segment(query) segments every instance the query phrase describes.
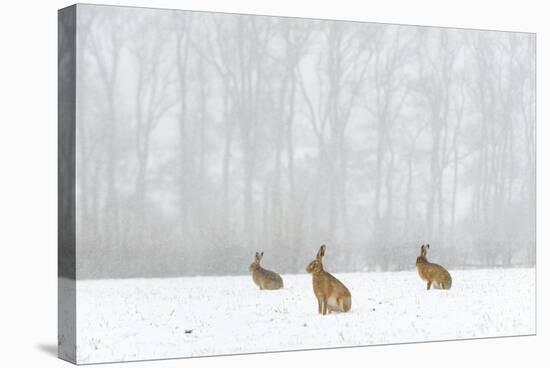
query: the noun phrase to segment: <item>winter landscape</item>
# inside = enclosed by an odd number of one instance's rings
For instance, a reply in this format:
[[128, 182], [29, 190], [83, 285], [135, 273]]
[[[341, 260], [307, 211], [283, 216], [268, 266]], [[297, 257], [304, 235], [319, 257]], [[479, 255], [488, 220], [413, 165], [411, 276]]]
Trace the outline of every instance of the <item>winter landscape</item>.
[[280, 290], [260, 291], [253, 283], [250, 276], [204, 277], [79, 281], [77, 289], [78, 311], [77, 333], [79, 362], [85, 363], [162, 358], [336, 347], [534, 334], [535, 330], [535, 269], [453, 270], [453, 287], [450, 291], [436, 290], [427, 291], [415, 271], [336, 274], [346, 284], [352, 293], [353, 305], [349, 313], [334, 313], [324, 316], [317, 315], [317, 305], [311, 286], [311, 275], [283, 275], [286, 287]]
[[[60, 346], [67, 359], [85, 363], [518, 335], [535, 334], [535, 44], [535, 34], [402, 25], [88, 5], [76, 5], [75, 17], [60, 17], [60, 92], [75, 99], [60, 98], [59, 111], [69, 129], [60, 128], [60, 231], [59, 264], [60, 286], [60, 331], [76, 322], [76, 336], [60, 333]], [[352, 292], [351, 311], [320, 316], [307, 267], [322, 243], [327, 245], [324, 266]], [[428, 259], [445, 267], [453, 278], [451, 290], [428, 290], [414, 267], [422, 244], [431, 244]], [[283, 290], [259, 290], [248, 271], [256, 252], [265, 252], [261, 265], [283, 276]], [[76, 69], [64, 80], [62, 70]]]

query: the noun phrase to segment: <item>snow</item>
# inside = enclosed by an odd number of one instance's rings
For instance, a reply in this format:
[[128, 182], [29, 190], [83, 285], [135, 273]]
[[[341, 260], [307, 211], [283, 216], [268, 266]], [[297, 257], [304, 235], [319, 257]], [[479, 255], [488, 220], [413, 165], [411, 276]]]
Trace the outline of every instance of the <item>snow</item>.
[[352, 310], [348, 313], [334, 313], [323, 317], [317, 314], [317, 303], [312, 290], [310, 274], [283, 275], [285, 289], [259, 291], [249, 276], [197, 277], [154, 279], [92, 280], [77, 281], [77, 363], [91, 363], [273, 351], [457, 339], [535, 334], [535, 269], [497, 269], [452, 271], [453, 285], [451, 290], [427, 290], [415, 271], [335, 274], [350, 290], [352, 295]]

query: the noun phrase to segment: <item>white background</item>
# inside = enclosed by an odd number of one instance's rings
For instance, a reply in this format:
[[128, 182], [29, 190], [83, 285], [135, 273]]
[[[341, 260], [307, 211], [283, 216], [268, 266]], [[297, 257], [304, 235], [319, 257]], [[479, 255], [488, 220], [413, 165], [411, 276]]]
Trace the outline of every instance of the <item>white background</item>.
[[[56, 92], [57, 68], [57, 9], [72, 4], [67, 1], [12, 1], [1, 4], [0, 15], [0, 242], [0, 365], [7, 367], [18, 366], [61, 367], [70, 365], [55, 358], [57, 318], [56, 274], [57, 202]], [[537, 221], [538, 305], [538, 337], [511, 338], [298, 352], [132, 363], [131, 367], [203, 367], [234, 366], [246, 367], [317, 366], [406, 366], [443, 365], [448, 368], [487, 365], [500, 367], [543, 366], [549, 363], [548, 341], [550, 336], [547, 315], [548, 290], [545, 282], [548, 278], [549, 261], [545, 247], [549, 235], [548, 226], [548, 166], [544, 159], [548, 152], [548, 128], [544, 123], [547, 115], [549, 50], [550, 24], [542, 1], [482, 1], [478, 0], [432, 1], [414, 0], [369, 2], [340, 0], [330, 2], [287, 0], [256, 1], [252, 0], [154, 1], [107, 1], [114, 4], [338, 19], [537, 32], [537, 157], [538, 217]]]

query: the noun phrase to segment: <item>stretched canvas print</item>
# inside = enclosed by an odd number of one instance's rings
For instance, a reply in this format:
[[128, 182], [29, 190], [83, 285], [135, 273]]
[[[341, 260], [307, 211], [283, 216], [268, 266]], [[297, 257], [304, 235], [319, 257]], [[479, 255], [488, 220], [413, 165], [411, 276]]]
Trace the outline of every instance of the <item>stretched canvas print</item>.
[[59, 11], [59, 356], [76, 364], [343, 347], [535, 334], [536, 305], [535, 300], [535, 34], [478, 30], [78, 4]]

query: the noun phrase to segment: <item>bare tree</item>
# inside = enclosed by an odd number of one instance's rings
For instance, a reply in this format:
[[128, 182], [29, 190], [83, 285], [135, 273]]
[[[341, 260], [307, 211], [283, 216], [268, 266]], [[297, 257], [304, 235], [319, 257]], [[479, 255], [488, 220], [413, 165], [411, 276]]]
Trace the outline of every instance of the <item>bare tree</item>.
[[[392, 141], [392, 134], [393, 128], [400, 114], [409, 94], [409, 88], [403, 72], [407, 62], [408, 50], [401, 36], [402, 30], [398, 27], [389, 27], [379, 31], [375, 39], [375, 47], [374, 64], [371, 78], [373, 91], [365, 106], [374, 119], [376, 128], [376, 152], [374, 178], [375, 182], [373, 212], [373, 221], [374, 243], [379, 244], [384, 244], [391, 233], [393, 213], [393, 180], [395, 161], [395, 153]], [[385, 198], [385, 210], [382, 214], [382, 199]], [[385, 191], [383, 196], [383, 186], [385, 186]]]
[[[167, 45], [167, 39], [164, 35], [166, 29], [148, 16], [137, 20], [141, 29], [147, 29], [147, 40], [140, 39], [131, 46], [136, 65], [136, 85], [134, 91], [135, 126], [134, 131], [135, 152], [137, 161], [137, 173], [135, 177], [135, 190], [134, 205], [138, 208], [146, 208], [146, 198], [148, 191], [148, 174], [150, 154], [151, 135], [158, 126], [165, 114], [175, 105], [176, 101], [171, 90], [172, 84], [173, 64], [167, 61], [166, 55]], [[136, 226], [140, 231], [136, 232], [135, 242], [143, 241], [144, 234], [143, 232], [147, 214], [145, 211], [135, 211]]]
[[102, 230], [104, 240], [101, 244], [113, 244], [120, 245], [122, 241], [120, 237], [120, 201], [117, 186], [117, 171], [119, 160], [119, 151], [117, 147], [119, 118], [119, 112], [117, 108], [117, 85], [120, 63], [120, 57], [125, 37], [124, 20], [117, 14], [102, 14], [96, 16], [94, 31], [88, 38], [90, 54], [93, 59], [103, 94], [101, 99], [102, 105], [99, 113], [102, 121], [101, 134], [91, 139], [97, 139], [100, 145], [95, 153], [106, 157], [95, 157], [96, 166], [91, 185], [93, 189], [101, 187], [101, 164], [105, 162], [105, 195], [103, 208], [99, 208], [100, 202], [98, 193], [92, 196], [94, 200], [92, 211], [96, 214], [96, 218], [104, 221], [96, 228]]

